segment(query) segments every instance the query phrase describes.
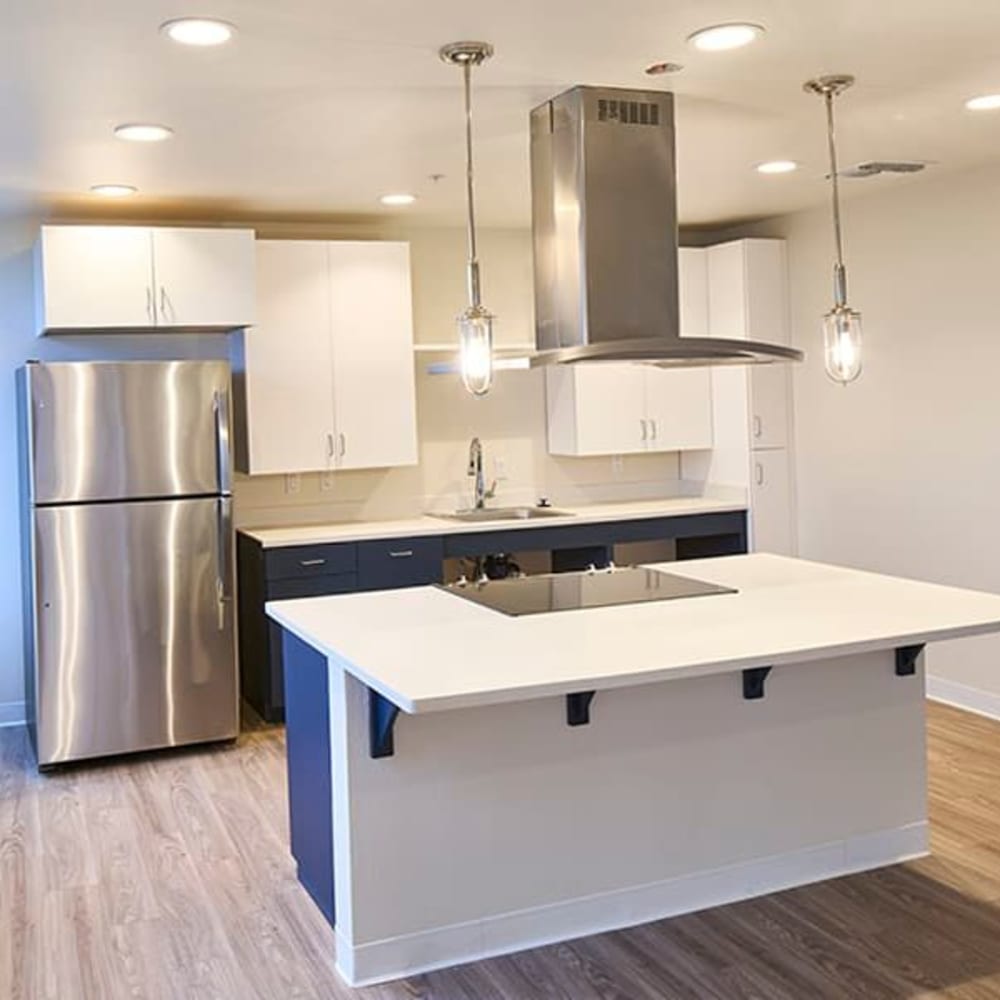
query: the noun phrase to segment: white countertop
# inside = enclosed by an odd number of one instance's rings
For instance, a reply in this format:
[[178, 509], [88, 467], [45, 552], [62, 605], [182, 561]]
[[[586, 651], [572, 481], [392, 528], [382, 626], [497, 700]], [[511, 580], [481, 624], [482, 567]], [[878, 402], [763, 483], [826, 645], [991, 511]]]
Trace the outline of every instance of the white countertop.
[[737, 588], [736, 594], [511, 618], [433, 587], [268, 602], [268, 614], [307, 643], [335, 658], [344, 668], [410, 714], [641, 684], [763, 666], [776, 666], [925, 642], [1000, 631], [1000, 596], [890, 577], [767, 554], [754, 554], [659, 565], [665, 571]]
[[469, 523], [426, 515], [410, 519], [375, 521], [354, 521], [290, 527], [258, 528], [240, 528], [243, 533], [257, 540], [266, 548], [387, 538], [466, 533], [500, 530], [558, 527], [567, 525], [746, 510], [745, 503], [702, 497], [678, 497], [663, 499], [570, 506], [554, 504], [555, 509], [568, 513], [566, 517], [553, 516], [529, 520], [512, 519]]

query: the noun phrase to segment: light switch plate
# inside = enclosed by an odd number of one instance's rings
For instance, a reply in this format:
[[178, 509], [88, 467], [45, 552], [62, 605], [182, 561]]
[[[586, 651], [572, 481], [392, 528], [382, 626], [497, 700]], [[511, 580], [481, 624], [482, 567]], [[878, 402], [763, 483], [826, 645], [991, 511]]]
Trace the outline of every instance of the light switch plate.
[[622, 455], [613, 455], [611, 458], [611, 466], [612, 476], [619, 479], [624, 473], [624, 461]]
[[320, 479], [320, 491], [324, 493], [329, 493], [334, 491], [335, 484], [334, 473], [330, 469], [321, 474]]
[[300, 494], [301, 490], [301, 477], [299, 473], [290, 473], [285, 475], [285, 494], [290, 495]]

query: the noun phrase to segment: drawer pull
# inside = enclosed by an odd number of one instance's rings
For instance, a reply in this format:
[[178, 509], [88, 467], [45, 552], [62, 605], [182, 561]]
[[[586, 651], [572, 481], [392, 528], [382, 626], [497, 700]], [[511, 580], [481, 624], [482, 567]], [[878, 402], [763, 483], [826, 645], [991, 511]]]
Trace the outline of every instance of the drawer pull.
[[298, 563], [303, 567], [310, 567], [323, 565], [327, 562], [325, 558], [301, 560]]
[[408, 558], [412, 557], [414, 553], [412, 549], [404, 550], [392, 551], [388, 552], [391, 558]]

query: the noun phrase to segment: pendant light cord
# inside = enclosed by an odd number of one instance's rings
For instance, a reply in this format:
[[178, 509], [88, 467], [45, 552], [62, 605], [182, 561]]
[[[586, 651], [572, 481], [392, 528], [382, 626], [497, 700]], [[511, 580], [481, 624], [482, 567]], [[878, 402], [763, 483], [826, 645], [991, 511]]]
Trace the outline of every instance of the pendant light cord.
[[836, 263], [834, 271], [834, 289], [835, 305], [843, 308], [847, 304], [846, 270], [844, 262], [839, 190], [839, 169], [837, 155], [833, 105], [836, 91], [828, 88], [824, 94], [827, 117], [828, 149], [829, 149], [833, 218], [836, 253]]
[[481, 306], [481, 295], [478, 264], [474, 196], [471, 77], [473, 60], [469, 59], [463, 63], [466, 128], [466, 176], [467, 198], [468, 252], [468, 277], [470, 306], [477, 307]]

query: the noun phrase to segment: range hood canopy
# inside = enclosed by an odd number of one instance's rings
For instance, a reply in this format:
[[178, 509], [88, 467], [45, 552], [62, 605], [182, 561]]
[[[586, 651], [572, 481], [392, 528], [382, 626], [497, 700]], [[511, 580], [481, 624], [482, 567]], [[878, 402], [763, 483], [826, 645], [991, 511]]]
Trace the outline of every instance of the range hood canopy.
[[610, 361], [625, 361], [671, 367], [802, 361], [803, 353], [787, 346], [739, 339], [682, 337], [679, 330], [677, 228], [673, 94], [669, 93], [578, 86], [552, 99], [531, 112], [531, 157], [537, 354], [530, 360], [533, 365]]

